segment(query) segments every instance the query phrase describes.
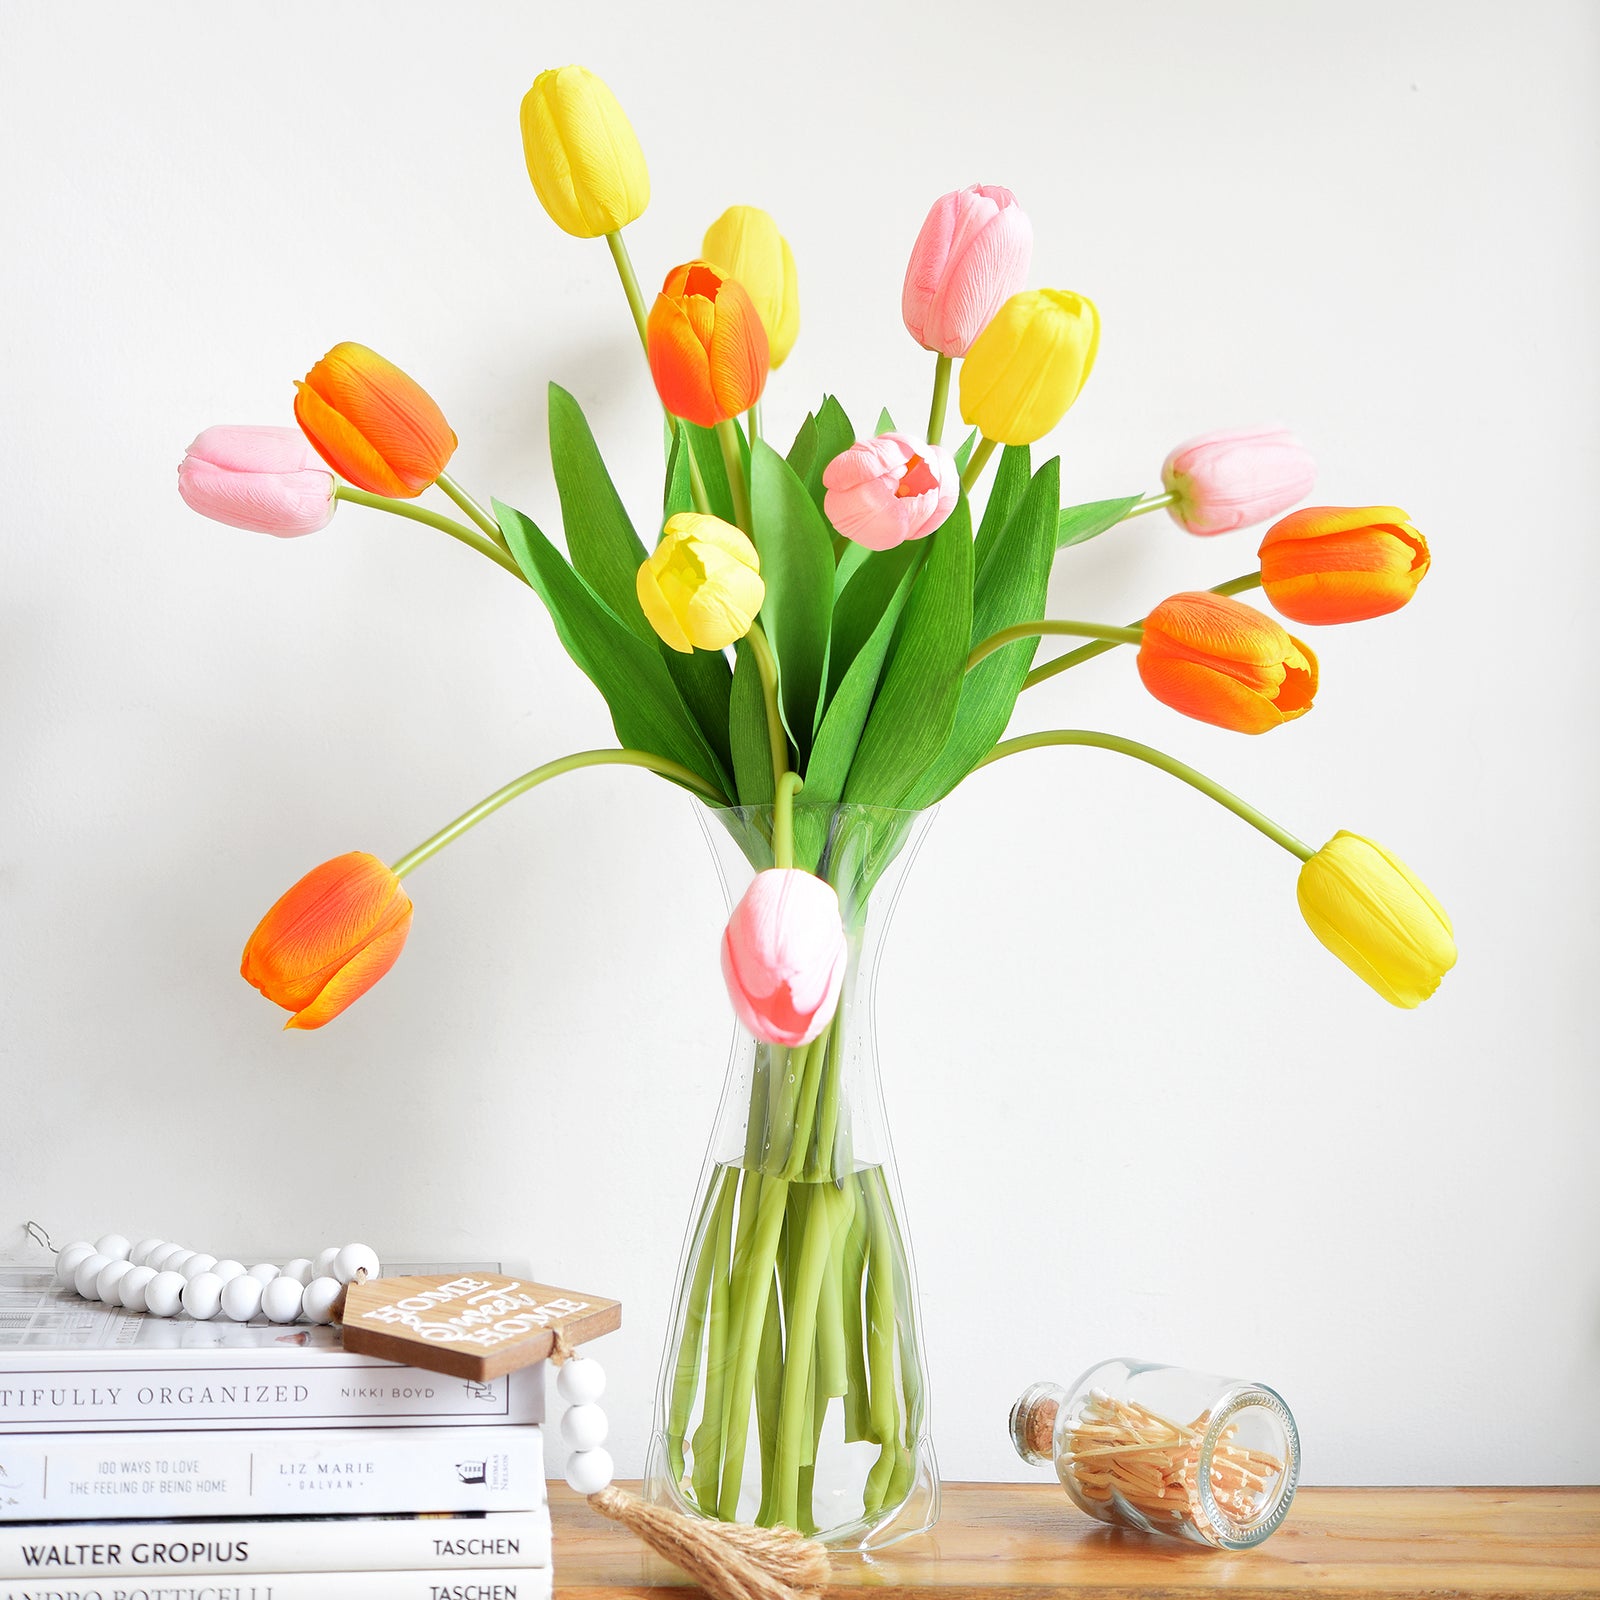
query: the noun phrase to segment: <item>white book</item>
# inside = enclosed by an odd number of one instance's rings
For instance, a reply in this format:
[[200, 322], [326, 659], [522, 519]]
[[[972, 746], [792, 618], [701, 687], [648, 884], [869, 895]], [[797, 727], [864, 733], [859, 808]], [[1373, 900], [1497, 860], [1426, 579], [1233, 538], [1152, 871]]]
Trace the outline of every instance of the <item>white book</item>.
[[511, 1566], [546, 1567], [551, 1560], [551, 1525], [548, 1506], [535, 1511], [384, 1516], [306, 1517], [0, 1525], [0, 1581], [23, 1579], [94, 1585], [109, 1577], [140, 1576], [152, 1581], [200, 1574], [238, 1576], [258, 1573], [450, 1569]]
[[149, 1584], [140, 1578], [58, 1583], [53, 1580], [0, 1583], [0, 1600], [549, 1600], [553, 1593], [551, 1569], [497, 1568], [451, 1575], [429, 1570], [358, 1573], [324, 1573], [254, 1574], [235, 1583], [219, 1583], [213, 1578], [164, 1579]]
[[[55, 1285], [50, 1268], [0, 1264], [0, 1433], [142, 1431], [159, 1426], [204, 1429], [521, 1424], [543, 1421], [545, 1384], [542, 1362], [485, 1383], [467, 1381], [344, 1351], [337, 1327], [148, 1316], [83, 1300]], [[455, 1265], [392, 1267], [397, 1274], [456, 1271]]]
[[546, 1505], [541, 1427], [392, 1428], [84, 1434], [19, 1434], [0, 1439], [0, 1523], [124, 1518], [383, 1513], [462, 1510], [527, 1511]]

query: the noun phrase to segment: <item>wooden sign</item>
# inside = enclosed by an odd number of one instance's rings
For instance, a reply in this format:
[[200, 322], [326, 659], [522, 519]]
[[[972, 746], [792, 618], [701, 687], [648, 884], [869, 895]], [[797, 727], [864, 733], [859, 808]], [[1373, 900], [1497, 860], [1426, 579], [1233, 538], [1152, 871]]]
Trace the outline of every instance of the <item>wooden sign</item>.
[[487, 1381], [550, 1356], [558, 1330], [571, 1346], [615, 1330], [621, 1325], [621, 1302], [491, 1273], [465, 1272], [455, 1276], [414, 1276], [381, 1278], [349, 1283], [339, 1318], [346, 1350], [475, 1381]]

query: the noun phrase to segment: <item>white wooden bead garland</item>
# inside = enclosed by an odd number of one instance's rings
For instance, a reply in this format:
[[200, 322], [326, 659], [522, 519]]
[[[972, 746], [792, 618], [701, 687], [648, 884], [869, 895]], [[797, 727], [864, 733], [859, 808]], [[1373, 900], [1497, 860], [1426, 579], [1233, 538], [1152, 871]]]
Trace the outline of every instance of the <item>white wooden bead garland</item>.
[[559, 1396], [568, 1403], [560, 1424], [563, 1441], [571, 1451], [565, 1469], [566, 1481], [578, 1494], [593, 1495], [611, 1484], [615, 1466], [610, 1453], [601, 1447], [608, 1432], [607, 1417], [598, 1402], [604, 1391], [606, 1379], [602, 1366], [594, 1359], [573, 1354], [559, 1368], [556, 1385]]
[[331, 1324], [335, 1304], [349, 1282], [381, 1275], [379, 1259], [370, 1247], [357, 1243], [326, 1248], [313, 1258], [297, 1257], [280, 1266], [266, 1261], [247, 1267], [242, 1261], [205, 1254], [153, 1237], [131, 1245], [127, 1237], [110, 1232], [93, 1243], [80, 1241], [67, 1245], [57, 1256], [55, 1280], [82, 1298], [161, 1317], [182, 1313], [201, 1321], [220, 1315], [240, 1323], [260, 1317], [285, 1325], [303, 1318], [314, 1323]]

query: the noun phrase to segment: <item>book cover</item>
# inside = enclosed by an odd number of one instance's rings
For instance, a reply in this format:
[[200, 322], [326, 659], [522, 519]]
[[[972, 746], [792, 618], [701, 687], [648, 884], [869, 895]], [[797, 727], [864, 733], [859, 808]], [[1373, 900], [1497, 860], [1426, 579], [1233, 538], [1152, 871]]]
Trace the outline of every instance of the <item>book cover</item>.
[[428, 1570], [357, 1573], [314, 1573], [260, 1574], [220, 1583], [214, 1578], [163, 1579], [157, 1586], [139, 1578], [58, 1582], [53, 1580], [9, 1582], [0, 1579], [0, 1600], [550, 1600], [552, 1589], [551, 1569], [498, 1568], [453, 1575]]
[[536, 1426], [435, 1429], [390, 1428], [87, 1434], [16, 1434], [0, 1440], [0, 1523], [124, 1518], [379, 1513], [470, 1510], [527, 1511], [545, 1506], [542, 1428]]
[[66, 1522], [0, 1525], [0, 1581], [19, 1579], [94, 1586], [111, 1577], [141, 1576], [155, 1583], [188, 1575], [238, 1576], [265, 1573], [541, 1567], [551, 1564], [551, 1525], [547, 1506], [536, 1511], [369, 1516]]
[[[163, 1427], [195, 1429], [474, 1425], [541, 1422], [544, 1414], [544, 1373], [540, 1364], [485, 1382], [453, 1378], [345, 1351], [335, 1327], [152, 1317], [86, 1301], [56, 1286], [49, 1266], [0, 1265], [0, 1435], [29, 1432], [82, 1433]], [[405, 1273], [455, 1271], [453, 1266], [395, 1267]]]

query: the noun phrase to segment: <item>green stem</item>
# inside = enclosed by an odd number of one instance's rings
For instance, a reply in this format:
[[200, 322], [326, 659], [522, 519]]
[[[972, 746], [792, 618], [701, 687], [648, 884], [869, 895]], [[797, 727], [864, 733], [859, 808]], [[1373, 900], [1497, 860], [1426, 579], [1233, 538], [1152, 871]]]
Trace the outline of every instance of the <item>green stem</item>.
[[935, 446], [941, 442], [947, 407], [949, 388], [954, 358], [942, 353], [937, 355], [927, 436], [927, 444]]
[[1142, 631], [1138, 626], [1123, 627], [1065, 620], [1046, 619], [1038, 621], [1020, 623], [998, 631], [974, 646], [968, 658], [966, 671], [970, 671], [987, 656], [1013, 642], [1037, 636], [1076, 636], [1116, 643], [1138, 644], [1142, 639]]
[[[1085, 645], [1032, 669], [1024, 679], [1023, 688], [1030, 688], [1078, 665], [1106, 653], [1124, 641], [1116, 640]], [[1215, 586], [1209, 592], [1225, 596], [1233, 596], [1259, 586], [1262, 576], [1256, 571]], [[1130, 630], [1142, 627], [1142, 618], [1129, 625]]]
[[756, 441], [763, 436], [761, 402], [759, 398], [751, 406], [746, 414], [747, 432], [752, 449]]
[[997, 744], [974, 771], [1007, 756], [1027, 750], [1057, 745], [1084, 745], [1110, 750], [1141, 760], [1180, 779], [1227, 809], [1301, 860], [1309, 859], [1315, 851], [1239, 797], [1181, 761], [1154, 748], [1119, 736], [1087, 730], [1059, 729], [1024, 735]]
[[1177, 499], [1176, 493], [1170, 492], [1144, 498], [1127, 511], [1119, 521], [1125, 521], [1152, 511], [1173, 505]]
[[647, 324], [647, 311], [641, 289], [628, 250], [619, 229], [605, 235], [618, 275], [620, 279], [643, 347], [648, 351]]
[[793, 868], [793, 807], [794, 795], [802, 786], [802, 780], [796, 772], [786, 770], [777, 779], [775, 795], [773, 823], [773, 848], [775, 865], [784, 868]]
[[694, 1454], [693, 1481], [697, 1501], [703, 1509], [714, 1504], [718, 1496], [721, 1459], [721, 1434], [722, 1394], [728, 1371], [727, 1343], [730, 1332], [729, 1304], [732, 1256], [733, 1211], [733, 1190], [731, 1184], [724, 1192], [715, 1216], [710, 1302], [707, 1333], [705, 1407], [700, 1425], [691, 1441]]
[[401, 878], [504, 805], [550, 779], [584, 767], [603, 765], [627, 765], [645, 768], [688, 787], [722, 807], [730, 802], [711, 784], [687, 767], [650, 752], [631, 749], [601, 749], [575, 753], [545, 764], [504, 785], [393, 863], [392, 870]]
[[774, 795], [775, 801], [784, 776], [788, 771], [788, 741], [782, 718], [779, 697], [778, 664], [760, 622], [755, 622], [745, 636], [756, 661], [763, 691], [774, 780]]
[[667, 1430], [670, 1474], [674, 1483], [681, 1483], [684, 1470], [684, 1440], [697, 1389], [715, 1253], [714, 1245], [726, 1206], [732, 1202], [735, 1177], [733, 1168], [722, 1171], [707, 1209], [706, 1226], [699, 1245], [674, 1372]]
[[504, 536], [497, 522], [482, 505], [446, 473], [441, 472], [436, 480], [437, 485], [499, 548], [506, 549]]
[[381, 510], [418, 522], [444, 532], [489, 558], [522, 581], [526, 580], [514, 560], [501, 545], [492, 542], [476, 531], [442, 514], [411, 502], [378, 495], [341, 483], [334, 489], [337, 500]]
[[736, 425], [728, 418], [716, 423], [715, 431], [722, 454], [733, 505], [735, 523], [748, 535], [753, 531], [749, 491], [740, 439]]
[[997, 448], [997, 442], [981, 435], [960, 480], [962, 489], [970, 495], [971, 491], [991, 456]]

